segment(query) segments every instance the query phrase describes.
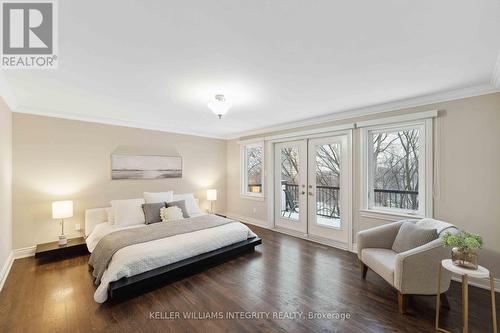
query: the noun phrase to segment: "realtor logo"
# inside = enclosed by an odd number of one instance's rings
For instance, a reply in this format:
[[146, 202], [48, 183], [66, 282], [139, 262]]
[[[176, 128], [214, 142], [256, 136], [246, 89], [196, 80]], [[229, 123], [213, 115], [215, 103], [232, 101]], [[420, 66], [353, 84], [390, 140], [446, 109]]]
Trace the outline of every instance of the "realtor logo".
[[55, 6], [54, 1], [33, 1], [35, 2], [2, 1], [2, 68], [57, 68], [57, 57], [55, 53], [56, 45], [56, 24]]

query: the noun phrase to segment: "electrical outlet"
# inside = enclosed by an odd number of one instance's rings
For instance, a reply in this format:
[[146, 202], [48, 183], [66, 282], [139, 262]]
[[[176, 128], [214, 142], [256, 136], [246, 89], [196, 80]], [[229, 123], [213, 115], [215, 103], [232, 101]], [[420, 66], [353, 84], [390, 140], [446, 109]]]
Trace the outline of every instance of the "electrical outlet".
[[256, 209], [254, 206], [253, 211], [254, 216], [255, 215], [257, 210]]
[[81, 225], [79, 224], [75, 224], [75, 229], [76, 231], [80, 231], [81, 229]]

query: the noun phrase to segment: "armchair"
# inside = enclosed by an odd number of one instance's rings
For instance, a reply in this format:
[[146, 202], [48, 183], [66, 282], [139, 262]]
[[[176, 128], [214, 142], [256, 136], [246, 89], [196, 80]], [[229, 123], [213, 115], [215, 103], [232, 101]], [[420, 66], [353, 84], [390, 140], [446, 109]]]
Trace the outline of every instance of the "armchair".
[[[360, 261], [362, 278], [365, 279], [369, 268], [379, 275], [396, 289], [398, 294], [399, 313], [405, 313], [408, 296], [412, 294], [425, 295], [436, 295], [436, 282], [438, 274], [438, 264], [451, 256], [450, 250], [443, 246], [441, 238], [446, 230], [453, 233], [458, 231], [452, 224], [427, 218], [420, 220], [404, 220], [362, 231], [357, 234], [357, 254]], [[415, 223], [420, 226], [437, 230], [439, 238], [421, 246], [399, 253], [392, 250], [392, 246], [401, 225], [409, 221]], [[450, 286], [451, 272], [444, 272], [441, 276], [441, 284], [440, 293], [446, 292]]]

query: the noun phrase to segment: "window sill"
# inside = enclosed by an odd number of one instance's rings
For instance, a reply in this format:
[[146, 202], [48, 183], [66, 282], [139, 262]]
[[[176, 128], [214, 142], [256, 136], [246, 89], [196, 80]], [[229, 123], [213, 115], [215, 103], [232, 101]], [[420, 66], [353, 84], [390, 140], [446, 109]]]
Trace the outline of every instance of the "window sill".
[[265, 197], [263, 196], [256, 196], [240, 194], [240, 196], [242, 199], [246, 199], [256, 201], [265, 201]]
[[360, 212], [361, 217], [392, 221], [398, 221], [404, 219], [421, 219], [425, 217], [420, 215], [414, 214], [410, 214], [380, 210], [366, 209], [362, 209], [358, 211]]

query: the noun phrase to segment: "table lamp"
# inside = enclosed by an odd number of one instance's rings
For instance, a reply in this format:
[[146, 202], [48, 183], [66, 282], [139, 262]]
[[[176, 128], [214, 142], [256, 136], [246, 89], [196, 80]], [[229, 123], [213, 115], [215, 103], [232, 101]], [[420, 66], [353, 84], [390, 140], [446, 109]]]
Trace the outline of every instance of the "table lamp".
[[210, 213], [212, 214], [214, 213], [213, 208], [213, 202], [217, 200], [217, 190], [215, 189], [208, 189], [207, 192], [207, 200], [210, 201]]
[[64, 219], [67, 218], [73, 217], [73, 201], [56, 201], [52, 203], [52, 219], [61, 219], [61, 234], [59, 237], [59, 245], [67, 245], [67, 239], [64, 233]]

